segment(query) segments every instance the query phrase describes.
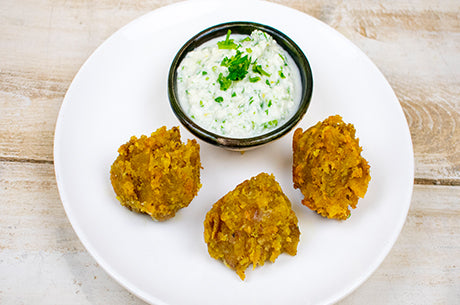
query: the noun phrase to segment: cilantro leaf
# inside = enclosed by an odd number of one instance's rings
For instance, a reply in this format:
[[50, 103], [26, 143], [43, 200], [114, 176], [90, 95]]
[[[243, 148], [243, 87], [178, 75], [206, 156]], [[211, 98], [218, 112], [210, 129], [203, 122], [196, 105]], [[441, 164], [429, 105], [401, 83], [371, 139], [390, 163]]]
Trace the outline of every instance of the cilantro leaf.
[[233, 81], [241, 80], [245, 77], [248, 72], [248, 69], [251, 62], [251, 59], [246, 55], [242, 57], [241, 58], [242, 52], [238, 51], [237, 51], [236, 55], [235, 55], [230, 58], [228, 68], [229, 74], [227, 78]]
[[237, 44], [235, 44], [233, 39], [230, 39], [231, 30], [228, 30], [227, 32], [226, 39], [223, 41], [221, 41], [217, 42], [218, 48], [221, 49], [235, 49], [237, 48]]
[[270, 76], [272, 75], [270, 74], [264, 70], [263, 69], [261, 65], [256, 65], [256, 64], [255, 62], [252, 68], [252, 71], [259, 74], [264, 75], [269, 77]]
[[220, 85], [220, 89], [224, 91], [226, 91], [231, 85], [232, 81], [223, 76], [223, 73], [220, 73], [218, 77], [217, 81]]
[[248, 55], [242, 56], [243, 53], [237, 50], [235, 55], [231, 56], [230, 58], [226, 57], [222, 60], [221, 65], [228, 68], [229, 73], [225, 78], [222, 73], [220, 73], [217, 81], [220, 83], [220, 89], [226, 91], [230, 86], [232, 81], [236, 81], [244, 79], [247, 73], [248, 73], [248, 69], [251, 63], [251, 59]]

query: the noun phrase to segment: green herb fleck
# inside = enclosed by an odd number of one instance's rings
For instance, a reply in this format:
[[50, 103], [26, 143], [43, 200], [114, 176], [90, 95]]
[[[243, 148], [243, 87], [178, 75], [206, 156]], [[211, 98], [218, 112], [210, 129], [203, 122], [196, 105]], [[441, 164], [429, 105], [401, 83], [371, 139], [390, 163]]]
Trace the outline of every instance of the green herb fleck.
[[205, 71], [202, 71], [202, 75], [204, 75], [209, 74]]
[[236, 92], [232, 92], [231, 97], [235, 97], [236, 96]]
[[272, 105], [272, 100], [269, 100], [268, 105], [268, 107], [271, 107]]
[[270, 82], [267, 78], [265, 83], [269, 86], [271, 87]]
[[200, 103], [200, 107], [204, 107], [204, 104], [202, 100], [200, 100], [199, 105]]
[[220, 96], [216, 98], [215, 97], [215, 101], [219, 103], [222, 103], [224, 99], [222, 99], [224, 98]]
[[252, 83], [254, 83], [260, 80], [261, 78], [258, 76], [254, 76], [256, 77], [249, 77], [249, 81]]
[[249, 36], [246, 37], [239, 42], [242, 42], [251, 41], [251, 37]]
[[235, 44], [233, 39], [230, 39], [231, 30], [228, 30], [227, 32], [226, 39], [223, 41], [221, 41], [217, 42], [218, 48], [221, 49], [236, 49], [237, 47], [237, 45]]
[[286, 66], [288, 65], [285, 57], [280, 53], [278, 55], [280, 56], [283, 61], [285, 67]]
[[246, 52], [251, 53], [252, 53], [252, 49], [250, 48], [246, 48]]
[[268, 76], [268, 77], [272, 75], [270, 74], [264, 70], [263, 69], [261, 65], [256, 65], [256, 64], [255, 62], [252, 68], [252, 71], [256, 73], [258, 73], [262, 75]]
[[229, 73], [225, 78], [222, 73], [219, 76], [218, 81], [221, 86], [220, 90], [227, 90], [230, 86], [232, 81], [236, 81], [244, 79], [244, 78], [248, 72], [248, 70], [251, 60], [248, 55], [242, 56], [243, 53], [237, 50], [235, 55], [230, 58], [226, 57], [222, 60], [221, 65], [228, 68]]
[[253, 97], [251, 96], [249, 100], [249, 105], [251, 105], [254, 101]]
[[248, 56], [249, 55], [242, 56], [243, 52], [237, 51], [236, 55], [232, 56], [229, 60], [227, 57], [223, 60], [221, 65], [228, 67], [229, 74], [227, 78], [233, 81], [241, 80], [245, 77], [248, 72], [248, 70], [251, 60]]
[[280, 69], [279, 74], [279, 76], [283, 79], [287, 78], [286, 77]]
[[224, 91], [225, 91], [230, 87], [232, 82], [227, 78], [223, 76], [223, 73], [220, 73], [218, 78], [217, 80], [220, 85], [220, 89]]
[[276, 120], [273, 120], [263, 123], [262, 126], [264, 129], [272, 127], [276, 127], [278, 124], [278, 120], [274, 119]]

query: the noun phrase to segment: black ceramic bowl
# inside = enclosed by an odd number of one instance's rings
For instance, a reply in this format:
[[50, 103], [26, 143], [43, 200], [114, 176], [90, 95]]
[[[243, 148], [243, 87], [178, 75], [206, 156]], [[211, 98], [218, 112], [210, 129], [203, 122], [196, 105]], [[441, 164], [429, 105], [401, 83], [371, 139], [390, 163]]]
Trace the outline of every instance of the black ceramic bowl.
[[[281, 137], [294, 128], [296, 124], [300, 121], [306, 112], [311, 99], [313, 84], [311, 69], [307, 59], [301, 49], [287, 36], [278, 30], [266, 25], [250, 22], [230, 22], [228, 23], [219, 24], [204, 30], [193, 37], [179, 50], [172, 63], [169, 71], [168, 84], [168, 94], [171, 106], [175, 114], [182, 124], [193, 134], [197, 137], [211, 144], [227, 149], [241, 151], [257, 147], [268, 143]], [[194, 122], [183, 110], [179, 101], [176, 82], [177, 74], [177, 69], [188, 52], [193, 50], [209, 40], [219, 37], [225, 37], [229, 28], [232, 34], [239, 34], [250, 35], [253, 30], [260, 30], [272, 36], [283, 49], [288, 52], [296, 64], [299, 70], [301, 79], [301, 99], [297, 110], [294, 114], [288, 121], [267, 133], [261, 135], [245, 138], [232, 138], [219, 135], [205, 129]]]

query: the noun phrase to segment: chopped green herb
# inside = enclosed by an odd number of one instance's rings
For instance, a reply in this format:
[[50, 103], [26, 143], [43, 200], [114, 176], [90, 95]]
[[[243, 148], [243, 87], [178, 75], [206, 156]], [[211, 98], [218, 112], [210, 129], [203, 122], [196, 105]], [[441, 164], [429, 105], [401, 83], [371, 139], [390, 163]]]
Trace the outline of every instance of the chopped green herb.
[[250, 48], [246, 48], [246, 52], [251, 53], [252, 53], [252, 49]]
[[249, 105], [251, 105], [254, 101], [252, 95], [249, 100]]
[[274, 127], [278, 125], [278, 120], [274, 119], [276, 120], [273, 120], [263, 123], [262, 126], [264, 129], [271, 127]]
[[225, 91], [230, 87], [232, 82], [227, 78], [223, 76], [223, 73], [220, 73], [218, 78], [217, 80], [220, 85], [220, 89], [224, 91]]
[[231, 97], [235, 97], [236, 96], [236, 92], [232, 92]]
[[268, 115], [268, 110], [269, 109], [265, 110], [266, 115]]
[[272, 105], [272, 100], [269, 100], [268, 105], [266, 106], [271, 107]]
[[220, 97], [215, 98], [215, 101], [219, 103], [223, 102], [224, 98], [223, 100], [223, 97], [219, 96]]
[[202, 75], [204, 75], [209, 74], [205, 71], [202, 71]]
[[265, 83], [269, 86], [271, 87], [271, 86], [270, 82], [267, 78]]
[[280, 69], [279, 74], [279, 76], [284, 79], [286, 78], [286, 77]]
[[195, 119], [195, 116], [193, 115], [190, 116], [192, 117], [190, 118]]
[[199, 104], [200, 102], [200, 107], [204, 107], [203, 101], [201, 99], [200, 101]]
[[254, 76], [256, 77], [249, 77], [249, 81], [252, 83], [254, 83], [260, 80], [261, 78], [258, 76]]
[[251, 41], [251, 37], [249, 36], [246, 37], [239, 42], [242, 42]]
[[268, 76], [268, 77], [272, 75], [270, 74], [264, 70], [263, 69], [261, 65], [256, 65], [256, 64], [255, 62], [252, 68], [252, 71], [256, 73], [258, 73], [262, 75]]
[[231, 30], [228, 30], [227, 32], [226, 39], [223, 41], [221, 41], [217, 42], [218, 48], [221, 49], [236, 49], [237, 47], [237, 45], [235, 44], [233, 39], [230, 39]]
[[251, 60], [248, 55], [242, 56], [243, 53], [237, 50], [235, 55], [230, 58], [226, 57], [222, 60], [221, 65], [228, 68], [229, 73], [225, 78], [222, 73], [219, 76], [218, 81], [221, 86], [221, 90], [227, 90], [230, 86], [232, 81], [236, 81], [244, 79], [244, 78], [248, 72], [248, 70]]
[[251, 60], [248, 56], [248, 55], [241, 57], [242, 53], [243, 52], [237, 51], [236, 55], [232, 56], [229, 61], [228, 66], [229, 76], [228, 74], [227, 78], [233, 81], [241, 80], [245, 77], [248, 72], [248, 70]]
[[287, 66], [288, 65], [285, 57], [280, 53], [278, 55], [280, 56], [284, 63], [284, 66]]

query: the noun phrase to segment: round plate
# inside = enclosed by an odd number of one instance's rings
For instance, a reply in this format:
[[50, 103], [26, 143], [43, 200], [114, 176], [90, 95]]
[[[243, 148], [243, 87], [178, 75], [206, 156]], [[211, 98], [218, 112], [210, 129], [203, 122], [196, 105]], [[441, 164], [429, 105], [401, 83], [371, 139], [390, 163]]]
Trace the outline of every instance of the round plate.
[[[54, 156], [57, 182], [64, 208], [75, 231], [88, 251], [113, 278], [145, 301], [159, 305], [194, 304], [327, 304], [339, 300], [364, 282], [383, 260], [396, 240], [405, 220], [410, 203], [413, 183], [413, 154], [409, 130], [403, 112], [391, 87], [373, 63], [356, 47], [341, 35], [323, 23], [301, 12], [272, 3], [245, 0], [228, 2], [216, 1], [186, 1], [158, 9], [132, 22], [114, 34], [96, 50], [79, 71], [65, 96], [56, 126]], [[109, 169], [117, 155], [117, 149], [133, 135], [149, 134], [165, 124], [168, 128], [180, 125], [170, 108], [167, 96], [168, 69], [177, 51], [193, 35], [212, 25], [235, 20], [253, 21], [269, 25], [285, 33], [301, 47], [311, 64], [314, 80], [313, 94], [310, 108], [299, 126], [305, 129], [333, 114], [340, 114], [346, 122], [353, 123], [363, 149], [363, 156], [370, 162], [372, 179], [365, 198], [360, 200], [350, 219], [343, 221], [324, 219], [300, 204], [303, 195], [292, 184], [292, 133], [269, 145], [243, 154], [222, 150], [200, 141], [202, 165], [201, 179], [203, 186], [192, 203], [167, 222], [154, 222], [147, 216], [134, 213], [119, 204], [110, 184]], [[274, 262], [248, 271], [244, 282], [231, 270], [209, 256], [203, 236], [203, 223], [206, 213], [216, 201], [238, 184], [261, 172], [273, 173], [291, 202], [299, 220], [301, 235], [297, 256], [282, 255]], [[193, 137], [181, 127], [183, 141]]]

